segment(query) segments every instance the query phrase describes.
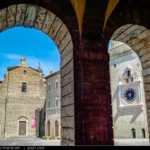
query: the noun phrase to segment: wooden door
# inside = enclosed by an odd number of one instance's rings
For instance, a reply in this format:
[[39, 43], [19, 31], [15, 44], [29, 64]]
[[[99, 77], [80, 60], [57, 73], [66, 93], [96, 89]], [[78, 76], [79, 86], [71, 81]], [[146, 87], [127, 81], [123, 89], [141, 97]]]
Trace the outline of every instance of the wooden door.
[[23, 136], [26, 135], [26, 121], [19, 121], [19, 136]]

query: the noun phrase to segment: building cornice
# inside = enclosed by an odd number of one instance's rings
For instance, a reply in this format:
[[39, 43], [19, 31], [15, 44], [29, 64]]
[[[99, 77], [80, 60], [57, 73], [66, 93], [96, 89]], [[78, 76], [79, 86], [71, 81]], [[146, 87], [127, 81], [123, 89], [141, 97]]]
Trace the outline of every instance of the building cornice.
[[48, 79], [61, 73], [59, 72], [61, 71], [57, 71], [57, 72], [51, 74], [45, 77], [45, 79]]

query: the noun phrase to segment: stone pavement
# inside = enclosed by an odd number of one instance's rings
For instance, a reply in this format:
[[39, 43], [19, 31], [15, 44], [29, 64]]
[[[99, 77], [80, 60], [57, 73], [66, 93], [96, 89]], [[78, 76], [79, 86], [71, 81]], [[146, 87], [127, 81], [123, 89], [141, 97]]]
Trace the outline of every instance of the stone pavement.
[[[33, 137], [13, 137], [15, 138], [0, 139], [0, 146], [60, 146], [60, 140], [44, 140], [39, 138]], [[115, 139], [114, 142], [115, 146], [150, 146], [149, 141], [149, 139]]]
[[114, 145], [117, 146], [150, 146], [149, 139], [114, 139]]
[[33, 137], [16, 137], [16, 138], [0, 139], [0, 146], [60, 146], [60, 140], [44, 140], [39, 138]]

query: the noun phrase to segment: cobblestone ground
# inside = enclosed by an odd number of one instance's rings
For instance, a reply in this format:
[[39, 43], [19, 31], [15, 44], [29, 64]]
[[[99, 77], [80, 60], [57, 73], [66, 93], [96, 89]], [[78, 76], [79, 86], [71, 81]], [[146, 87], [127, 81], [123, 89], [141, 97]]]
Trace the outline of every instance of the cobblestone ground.
[[0, 146], [60, 146], [60, 140], [44, 140], [39, 138], [33, 137], [24, 137], [19, 138], [12, 138], [4, 139], [0, 139]]

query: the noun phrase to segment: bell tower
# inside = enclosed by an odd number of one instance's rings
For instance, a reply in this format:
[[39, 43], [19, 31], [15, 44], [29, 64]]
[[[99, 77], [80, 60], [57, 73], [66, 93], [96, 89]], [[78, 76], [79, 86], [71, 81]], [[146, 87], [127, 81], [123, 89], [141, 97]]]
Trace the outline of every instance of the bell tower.
[[21, 66], [25, 66], [26, 64], [26, 60], [23, 56], [20, 60], [21, 64]]

